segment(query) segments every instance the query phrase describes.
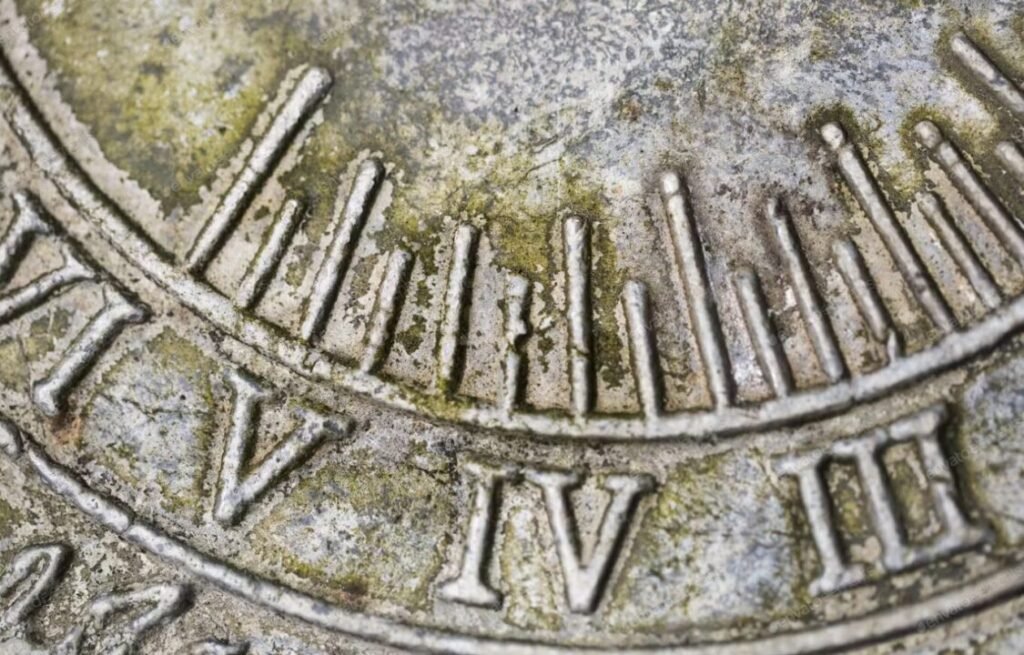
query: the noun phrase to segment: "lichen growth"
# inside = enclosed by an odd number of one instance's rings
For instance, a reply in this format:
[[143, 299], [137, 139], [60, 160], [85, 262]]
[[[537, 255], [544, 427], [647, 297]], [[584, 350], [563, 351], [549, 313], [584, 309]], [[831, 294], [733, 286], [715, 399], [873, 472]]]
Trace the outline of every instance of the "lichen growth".
[[832, 462], [826, 469], [826, 483], [833, 504], [840, 547], [851, 560], [864, 561], [864, 548], [868, 548], [875, 538], [872, 529], [872, 524], [867, 512], [868, 505], [864, 496], [864, 491], [854, 465], [846, 462]]
[[640, 99], [636, 94], [630, 93], [624, 93], [617, 98], [615, 102], [615, 115], [621, 120], [635, 123], [644, 115], [644, 108]]
[[[905, 206], [915, 190], [919, 188], [923, 178], [921, 170], [913, 166], [903, 166], [896, 169], [888, 168], [882, 169], [874, 164], [886, 149], [886, 145], [880, 133], [881, 122], [870, 116], [859, 116], [849, 107], [841, 103], [836, 103], [831, 105], [820, 107], [810, 113], [804, 123], [808, 143], [822, 144], [820, 129], [828, 123], [836, 123], [842, 127], [849, 143], [853, 144], [868, 164], [883, 190], [897, 206]], [[849, 192], [839, 184], [840, 196], [845, 202], [859, 208]]]
[[[387, 29], [360, 21], [358, 16], [377, 15], [377, 6], [367, 1], [342, 9], [298, 5], [283, 10], [266, 3], [231, 5], [203, 2], [182, 11], [146, 5], [67, 5], [54, 20], [30, 22], [31, 37], [45, 54], [63, 97], [91, 130], [108, 158], [163, 202], [165, 210], [191, 207], [216, 174], [241, 151], [289, 72], [302, 65], [319, 64], [337, 72], [330, 97], [295, 166], [281, 175], [281, 183], [308, 202], [309, 211], [300, 228], [304, 236], [284, 267], [284, 282], [297, 289], [307, 277], [313, 255], [323, 244], [337, 198], [347, 193], [349, 164], [369, 154], [379, 154], [390, 165], [394, 192], [382, 227], [372, 235], [380, 252], [400, 248], [413, 252], [426, 275], [438, 274], [437, 249], [450, 231], [447, 220], [470, 222], [483, 227], [495, 246], [497, 265], [547, 284], [559, 256], [549, 246], [564, 215], [577, 212], [598, 224], [606, 223], [602, 189], [583, 173], [587, 169], [569, 144], [554, 158], [547, 151], [561, 136], [559, 126], [576, 119], [571, 112], [537, 116], [515, 136], [499, 120], [478, 121], [391, 84], [382, 69], [388, 37], [413, 17], [397, 12]], [[598, 299], [597, 348], [613, 347], [608, 305], [615, 300]], [[594, 258], [603, 269], [594, 276], [614, 275], [614, 250], [606, 240]], [[30, 16], [47, 12], [42, 0], [25, 2], [22, 13]], [[366, 276], [353, 269], [353, 289], [366, 292]], [[623, 105], [626, 120], [638, 118], [638, 100]], [[623, 374], [613, 366], [602, 373], [612, 385]], [[412, 289], [411, 304], [424, 303], [422, 289]], [[251, 48], [253, 43], [274, 44], [274, 48]], [[418, 337], [411, 333], [404, 338], [410, 346]], [[607, 293], [617, 297], [615, 285]]]
[[827, 32], [821, 28], [816, 26], [811, 32], [811, 39], [809, 53], [810, 59], [815, 62], [820, 62], [829, 60], [836, 56], [836, 52], [834, 43]]
[[720, 93], [745, 99], [748, 95], [747, 72], [750, 68], [751, 61], [756, 56], [747, 37], [747, 22], [742, 15], [735, 14], [727, 17], [720, 27], [717, 36], [717, 44], [710, 66], [710, 76], [714, 84], [714, 90]]

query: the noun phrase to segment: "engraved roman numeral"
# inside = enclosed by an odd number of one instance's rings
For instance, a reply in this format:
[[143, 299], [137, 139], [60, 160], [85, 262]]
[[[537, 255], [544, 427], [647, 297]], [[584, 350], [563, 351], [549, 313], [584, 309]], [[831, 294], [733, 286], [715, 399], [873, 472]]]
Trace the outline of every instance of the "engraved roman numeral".
[[[0, 651], [6, 654], [12, 642], [2, 640], [13, 636], [16, 649], [20, 640], [23, 648], [17, 652], [48, 653], [55, 655], [84, 655], [88, 653], [102, 653], [106, 655], [130, 655], [150, 633], [169, 624], [191, 608], [193, 595], [192, 586], [185, 584], [161, 584], [133, 588], [95, 597], [51, 649], [24, 641], [28, 632], [24, 623], [48, 601], [58, 585], [66, 578], [73, 551], [66, 544], [52, 543], [26, 547], [15, 555], [0, 581], [0, 602], [7, 602], [6, 609], [0, 611]], [[192, 652], [244, 655], [248, 645], [215, 647], [220, 643], [211, 640], [204, 642], [212, 648], [203, 651], [198, 645]], [[0, 421], [0, 432], [7, 433], [6, 440], [17, 441], [16, 427]]]
[[596, 611], [618, 555], [625, 540], [636, 508], [641, 497], [655, 488], [653, 477], [643, 474], [613, 474], [606, 477], [603, 487], [610, 497], [595, 537], [593, 550], [585, 562], [579, 537], [579, 530], [572, 507], [571, 492], [582, 484], [582, 479], [578, 472], [494, 466], [472, 462], [463, 469], [476, 480], [475, 498], [462, 559], [458, 575], [442, 584], [438, 593], [443, 599], [464, 604], [497, 609], [501, 606], [502, 595], [487, 583], [486, 578], [498, 522], [496, 515], [500, 508], [500, 492], [504, 485], [522, 478], [541, 489], [561, 566], [569, 609], [575, 613], [587, 614]]
[[[0, 298], [0, 323], [8, 321], [38, 306], [62, 289], [77, 282], [95, 279], [97, 274], [75, 254], [66, 244], [62, 244], [63, 266], [41, 276], [19, 288], [6, 291]], [[0, 241], [0, 283], [8, 281], [15, 271], [35, 237], [54, 234], [55, 229], [34, 197], [24, 192], [18, 192], [12, 195], [18, 212], [4, 236]]]
[[220, 488], [215, 502], [214, 519], [225, 525], [235, 525], [253, 502], [266, 493], [271, 486], [286, 474], [308, 460], [317, 449], [329, 438], [338, 439], [348, 434], [350, 428], [339, 424], [333, 419], [308, 409], [300, 410], [301, 425], [283, 441], [257, 466], [246, 475], [243, 470], [251, 456], [259, 420], [261, 404], [271, 396], [247, 373], [233, 370], [228, 378], [235, 395], [231, 427], [224, 453], [220, 475]]
[[[55, 417], [63, 411], [67, 396], [126, 325], [143, 321], [149, 316], [147, 310], [116, 289], [107, 287], [105, 306], [87, 325], [47, 376], [33, 385], [32, 401], [46, 416]], [[83, 281], [98, 281], [101, 275], [78, 256], [72, 246], [62, 242], [60, 246], [64, 261], [60, 268], [43, 274], [25, 285], [0, 295], [0, 324], [9, 321], [45, 303], [64, 288]], [[16, 217], [0, 242], [0, 282], [9, 280], [35, 236], [54, 235], [56, 231], [35, 198], [25, 192], [17, 192], [13, 196], [17, 211]]]
[[60, 268], [42, 275], [28, 284], [0, 296], [0, 323], [5, 323], [44, 303], [61, 289], [77, 282], [95, 279], [97, 275], [68, 248], [63, 248], [64, 265]]
[[501, 594], [486, 583], [485, 579], [491, 553], [502, 484], [517, 477], [517, 472], [512, 467], [495, 467], [475, 462], [468, 462], [463, 470], [477, 480], [473, 507], [468, 529], [465, 549], [458, 576], [444, 583], [439, 590], [440, 596], [447, 600], [480, 607], [499, 608], [501, 603]]
[[71, 549], [61, 544], [48, 544], [25, 548], [15, 556], [4, 575], [0, 580], [0, 599], [8, 602], [7, 608], [0, 617], [0, 634], [24, 622], [47, 600], [63, 577], [71, 557]]
[[524, 478], [543, 489], [547, 511], [565, 580], [565, 588], [570, 610], [577, 613], [590, 613], [596, 610], [603, 590], [629, 526], [629, 520], [640, 497], [654, 488], [653, 479], [645, 475], [608, 475], [603, 487], [611, 496], [600, 525], [595, 546], [588, 562], [584, 564], [570, 500], [570, 492], [582, 483], [580, 476], [573, 472], [527, 470]]
[[[881, 566], [887, 573], [898, 573], [982, 544], [989, 538], [989, 531], [971, 523], [961, 510], [952, 471], [939, 443], [939, 434], [947, 418], [946, 406], [936, 406], [856, 438], [836, 442], [826, 450], [786, 457], [775, 463], [780, 475], [794, 477], [798, 482], [801, 497], [820, 561], [821, 575], [809, 586], [813, 595], [829, 594], [862, 584], [868, 579], [864, 565], [850, 562], [844, 554], [833, 518], [832, 502], [824, 477], [825, 466], [834, 462], [850, 462], [854, 464], [863, 490], [872, 527], [882, 546]], [[911, 544], [898, 521], [899, 512], [881, 458], [889, 447], [906, 442], [914, 442], [921, 460], [935, 511], [943, 528], [940, 536], [926, 544]]]
[[23, 192], [15, 192], [13, 198], [17, 212], [14, 220], [0, 243], [0, 282], [6, 282], [27, 247], [35, 236], [53, 234], [53, 229], [49, 222], [45, 219], [43, 213], [33, 197]]
[[32, 400], [44, 414], [51, 417], [59, 415], [63, 410], [66, 399], [71, 389], [91, 368], [120, 332], [129, 324], [143, 322], [148, 316], [148, 311], [117, 291], [108, 291], [104, 308], [94, 316], [46, 377], [33, 385]]
[[168, 623], [182, 614], [189, 608], [192, 596], [191, 589], [184, 585], [156, 585], [138, 590], [101, 596], [91, 603], [85, 620], [69, 632], [62, 643], [54, 649], [55, 655], [78, 655], [85, 652], [103, 653], [109, 655], [128, 655], [134, 652], [137, 645], [148, 633]]

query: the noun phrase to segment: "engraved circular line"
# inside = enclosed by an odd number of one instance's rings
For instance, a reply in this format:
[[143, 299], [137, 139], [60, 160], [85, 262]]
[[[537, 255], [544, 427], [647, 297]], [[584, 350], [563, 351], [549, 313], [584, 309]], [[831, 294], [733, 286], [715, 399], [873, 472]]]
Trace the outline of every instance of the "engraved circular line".
[[969, 584], [937, 595], [928, 600], [805, 631], [779, 634], [752, 641], [679, 645], [668, 643], [644, 645], [572, 646], [512, 639], [498, 639], [461, 634], [433, 627], [417, 626], [375, 615], [355, 613], [282, 584], [238, 570], [135, 518], [135, 514], [90, 488], [71, 471], [50, 458], [26, 433], [21, 432], [21, 452], [5, 453], [14, 460], [25, 459], [43, 483], [90, 518], [111, 530], [119, 537], [217, 587], [247, 601], [321, 628], [398, 647], [468, 655], [568, 655], [594, 653], [629, 655], [803, 655], [849, 649], [911, 632], [926, 623], [943, 622], [964, 616], [1024, 591], [1024, 564], [1020, 563], [990, 574]]
[[[250, 601], [325, 628], [396, 645], [460, 653], [502, 654], [519, 652], [550, 653], [602, 652], [598, 648], [539, 645], [533, 642], [487, 640], [425, 628], [417, 628], [383, 618], [351, 613], [340, 607], [326, 604], [295, 590], [235, 570], [133, 519], [122, 536], [157, 556], [183, 566], [194, 575]], [[922, 603], [792, 635], [780, 635], [757, 641], [703, 646], [653, 646], [615, 650], [622, 653], [672, 652], [681, 655], [711, 653], [808, 653], [831, 647], [847, 648], [907, 632], [922, 621], [958, 616], [1024, 590], [1024, 571], [1020, 566], [985, 577], [966, 587], [937, 596]], [[728, 412], [666, 416], [664, 424], [701, 424], [701, 420], [732, 421], [725, 431], [739, 430], [754, 424], [760, 426], [837, 410], [859, 400], [953, 364], [995, 345], [1024, 321], [1024, 301], [1018, 300], [969, 331], [939, 343], [951, 342], [953, 353], [950, 357], [923, 358], [924, 352], [900, 363], [905, 375], [898, 381], [868, 383], [877, 373], [813, 394], [814, 399], [825, 397], [827, 402], [816, 410], [800, 397], [792, 416], [775, 417], [756, 423], [758, 412], [734, 408]], [[178, 277], [177, 271], [165, 264], [91, 187], [91, 182], [73, 171], [77, 164], [66, 159], [30, 111], [20, 106], [21, 116], [43, 141], [26, 137], [16, 124], [17, 116], [10, 122], [38, 162], [42, 157], [47, 165], [41, 166], [68, 201], [87, 215], [119, 252], [201, 316], [204, 309], [218, 309], [217, 295], [191, 279], [183, 278], [177, 286], [199, 292], [204, 303], [190, 304], [174, 286], [169, 286], [139, 263], [147, 259]], [[396, 387], [363, 375], [347, 375], [348, 387], [404, 409], [416, 409], [402, 398]], [[589, 419], [574, 425], [574, 435], [584, 435], [587, 426], [624, 432], [623, 426], [632, 426], [638, 421], [617, 419]], [[469, 409], [460, 415], [492, 427], [508, 427], [509, 422], [491, 410]], [[97, 512], [82, 506], [67, 488], [56, 491], [92, 518], [104, 522]], [[261, 325], [231, 312], [244, 329], [269, 336]], [[267, 350], [230, 331], [225, 322], [210, 319], [215, 325], [268, 355]], [[278, 349], [295, 355], [296, 344], [291, 340], [279, 340]], [[299, 364], [278, 360], [306, 377], [316, 374]], [[537, 429], [531, 417], [520, 417], [516, 428]], [[124, 249], [116, 237], [127, 237], [134, 253]], [[56, 483], [37, 468], [37, 473], [52, 488]], [[65, 486], [75, 475], [60, 470]], [[394, 396], [389, 399], [374, 395], [382, 390]], [[658, 430], [653, 436], [667, 437], [674, 435]], [[839, 393], [838, 387], [850, 387], [851, 394]], [[642, 436], [652, 436], [650, 430], [641, 430]], [[49, 458], [33, 445], [42, 458]], [[783, 404], [767, 403], [761, 407]]]
[[122, 256], [184, 305], [222, 331], [309, 380], [335, 385], [367, 396], [395, 408], [438, 419], [548, 437], [581, 438], [623, 442], [645, 440], [698, 439], [780, 427], [788, 423], [831, 415], [946, 369], [990, 349], [1024, 325], [1024, 296], [994, 311], [967, 331], [952, 333], [926, 349], [884, 368], [828, 386], [764, 402], [756, 406], [728, 406], [716, 410], [679, 412], [659, 416], [656, 420], [603, 416], [560, 417], [547, 413], [516, 412], [510, 415], [498, 407], [469, 405], [437, 409], [436, 403], [417, 403], [436, 398], [329, 360], [330, 355], [292, 338], [279, 336], [262, 320], [251, 318], [236, 310], [231, 301], [162, 258], [93, 182], [41, 119], [43, 113], [22, 83], [6, 52], [8, 45], [0, 39], [3, 49], [0, 82], [7, 81], [20, 99], [3, 110], [6, 118], [37, 164], [58, 189], [62, 196], [84, 216]]

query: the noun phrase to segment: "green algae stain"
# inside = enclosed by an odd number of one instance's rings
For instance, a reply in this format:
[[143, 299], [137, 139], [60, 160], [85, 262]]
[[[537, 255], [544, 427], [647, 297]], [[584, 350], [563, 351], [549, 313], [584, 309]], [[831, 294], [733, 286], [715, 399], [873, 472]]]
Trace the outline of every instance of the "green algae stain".
[[901, 525], [912, 543], [925, 543], [937, 535], [941, 528], [940, 520], [936, 513], [928, 482], [921, 467], [920, 457], [914, 444], [899, 444], [888, 449], [883, 458], [894, 498], [899, 511]]
[[711, 75], [717, 90], [733, 97], [746, 98], [748, 85], [747, 74], [754, 55], [745, 45], [747, 36], [747, 22], [743, 16], [731, 15], [724, 21], [717, 36], [717, 47], [711, 69]]
[[0, 538], [7, 538], [12, 534], [22, 520], [22, 514], [1, 498], [0, 499]]
[[817, 62], [827, 61], [833, 59], [837, 54], [834, 42], [826, 31], [816, 25], [811, 32], [811, 42], [809, 55], [811, 60]]
[[369, 256], [358, 261], [352, 266], [350, 277], [350, 287], [352, 296], [356, 298], [360, 298], [371, 292], [371, 281], [374, 270], [381, 261], [380, 257], [376, 256]]
[[0, 384], [12, 390], [25, 391], [29, 386], [27, 366], [21, 345], [16, 339], [8, 339], [0, 342]]
[[56, 350], [59, 340], [65, 337], [70, 327], [71, 317], [70, 312], [62, 308], [58, 308], [46, 315], [35, 320], [30, 324], [27, 336], [23, 338], [22, 346], [25, 358], [30, 362], [37, 361]]
[[644, 108], [640, 100], [635, 93], [625, 93], [616, 98], [614, 105], [614, 114], [620, 120], [633, 123], [637, 122], [644, 115]]
[[410, 354], [415, 353], [420, 348], [426, 335], [426, 321], [424, 317], [420, 315], [415, 315], [412, 319], [412, 325], [396, 335], [396, 340], [398, 344], [402, 346], [405, 351]]
[[330, 465], [303, 480], [289, 496], [254, 530], [254, 540], [266, 556], [281, 563], [285, 570], [304, 579], [324, 593], [348, 604], [359, 601], [354, 596], [385, 598], [412, 608], [423, 608], [428, 602], [427, 589], [441, 568], [452, 508], [448, 483], [435, 473], [407, 465], [387, 467], [368, 461], [361, 463], [362, 455], [355, 451], [346, 455], [347, 462], [344, 466]]
[[[846, 105], [837, 103], [815, 109], [804, 122], [807, 142], [818, 145], [823, 143], [820, 131], [825, 124], [836, 123], [842, 127], [846, 135], [847, 142], [853, 145], [865, 160], [883, 191], [897, 208], [905, 207], [920, 188], [924, 180], [923, 173], [924, 168], [916, 165], [923, 159], [913, 157], [920, 154], [920, 149], [917, 145], [912, 134], [912, 123], [908, 132], [906, 120], [900, 133], [906, 153], [911, 156], [904, 165], [881, 168], [875, 165], [886, 151], [886, 145], [880, 132], [881, 123], [870, 116], [858, 115]], [[836, 187], [840, 198], [853, 212], [860, 213], [860, 207], [844, 183]], [[877, 128], [873, 129], [867, 127], [873, 123]]]
[[621, 386], [630, 373], [626, 364], [618, 356], [621, 346], [616, 317], [616, 312], [625, 283], [625, 274], [618, 264], [617, 249], [610, 233], [613, 223], [608, 214], [602, 214], [602, 208], [607, 207], [607, 199], [596, 189], [574, 186], [572, 205], [583, 207], [588, 215], [601, 217], [592, 223], [592, 246], [594, 253], [592, 269], [592, 287], [594, 314], [594, 345], [601, 363], [599, 374], [610, 387]]
[[657, 633], [667, 628], [738, 619], [784, 610], [798, 599], [802, 582], [796, 562], [794, 536], [789, 530], [785, 504], [780, 502], [762, 467], [748, 456], [726, 453], [686, 462], [670, 472], [647, 508], [618, 580], [609, 591], [607, 621], [613, 629], [627, 633], [638, 631]]
[[[276, 87], [287, 61], [281, 56], [261, 57], [246, 45], [254, 36], [279, 43], [281, 39], [247, 33], [236, 14], [242, 8], [232, 3], [201, 2], [187, 7], [147, 3], [112, 2], [108, 3], [68, 3], [49, 19], [29, 22], [32, 39], [46, 54], [49, 65], [57, 71], [58, 89], [94, 134], [108, 158], [131, 173], [146, 188], [173, 207], [195, 202], [199, 187], [239, 149], [264, 104], [266, 91]], [[41, 0], [22, 3], [24, 15], [47, 15], [50, 3]]]
[[268, 0], [229, 4], [207, 0], [196, 3], [69, 3], [52, 13], [46, 0], [29, 0], [20, 6], [25, 16], [47, 16], [47, 20], [30, 21], [31, 38], [44, 54], [61, 93], [79, 119], [89, 127], [106, 156], [161, 201], [166, 211], [195, 204], [203, 187], [240, 152], [263, 121], [258, 120], [283, 87], [291, 70], [315, 64], [336, 72], [331, 99], [324, 105], [325, 123], [317, 128], [323, 137], [310, 140], [302, 155], [303, 164], [284, 178], [291, 187], [308, 189], [317, 210], [308, 225], [313, 233], [323, 230], [336, 191], [339, 162], [351, 161], [362, 149], [380, 150], [384, 144], [410, 142], [410, 151], [423, 139], [399, 139], [402, 126], [423, 125], [424, 104], [397, 112], [378, 112], [379, 105], [398, 106], [396, 91], [380, 84], [379, 54], [388, 47], [379, 30], [371, 29], [364, 16], [379, 14], [379, 7], [369, 0], [340, 4], [293, 3], [285, 7]]
[[866, 509], [868, 505], [865, 500], [863, 490], [854, 467], [845, 463], [833, 463], [826, 468], [825, 474], [827, 487], [834, 504], [838, 531], [843, 535], [845, 544], [850, 548], [860, 545], [872, 537], [871, 523]]
[[501, 546], [502, 583], [507, 589], [504, 601], [504, 620], [510, 624], [524, 629], [553, 631], [562, 628], [562, 623], [555, 578], [546, 570], [547, 550], [542, 546], [537, 514], [522, 508], [516, 508], [508, 516]]
[[[486, 230], [495, 249], [495, 264], [543, 285], [541, 295], [547, 305], [553, 305], [549, 281], [563, 268], [560, 249], [551, 245], [561, 242], [562, 223], [568, 216], [580, 216], [590, 225], [595, 350], [604, 353], [617, 353], [620, 349], [614, 315], [625, 276], [618, 266], [617, 247], [612, 238], [616, 218], [607, 213], [608, 200], [604, 189], [584, 173], [584, 164], [571, 156], [562, 157], [556, 162], [539, 162], [523, 155], [500, 159], [473, 188], [455, 181], [454, 193], [448, 196], [459, 198], [462, 204], [447, 207], [449, 215], [479, 215], [486, 223]], [[626, 372], [616, 358], [605, 358], [600, 373], [609, 384], [618, 385]]]
[[[546, 283], [560, 261], [549, 245], [566, 213], [578, 213], [597, 222], [605, 221], [599, 194], [579, 172], [585, 167], [569, 153], [552, 158], [542, 152], [559, 138], [558, 124], [574, 116], [541, 116], [525, 127], [525, 139], [513, 138], [499, 122], [476, 123], [443, 109], [428, 97], [421, 99], [386, 81], [381, 65], [389, 48], [388, 35], [416, 17], [397, 12], [389, 29], [371, 28], [360, 18], [375, 15], [379, 8], [369, 0], [344, 7], [296, 5], [285, 9], [269, 2], [226, 4], [207, 1], [184, 7], [129, 3], [69, 4], [50, 20], [31, 23], [31, 36], [48, 60], [61, 93], [113, 163], [128, 172], [170, 210], [195, 204], [201, 188], [243, 148], [289, 72], [302, 65], [320, 65], [337, 72], [329, 100], [293, 168], [281, 175], [284, 187], [301, 191], [309, 205], [308, 219], [300, 227], [307, 245], [297, 247], [284, 272], [285, 282], [297, 288], [307, 275], [313, 253], [323, 245], [337, 199], [347, 194], [346, 167], [363, 156], [378, 153], [386, 163], [400, 162], [391, 173], [394, 190], [381, 230], [373, 236], [379, 250], [408, 249], [428, 276], [438, 272], [436, 253], [441, 239], [448, 239], [451, 221], [471, 222], [484, 229], [495, 245], [497, 265]], [[605, 247], [594, 276], [614, 276], [614, 248]], [[21, 6], [25, 15], [45, 15], [49, 6], [42, 0], [32, 0]], [[618, 292], [613, 289], [596, 303], [598, 313], [607, 316]], [[598, 325], [597, 346], [616, 349], [609, 330]], [[622, 372], [612, 367], [602, 372], [613, 385]], [[627, 121], [636, 108], [622, 107]], [[524, 143], [518, 151], [509, 147], [509, 141]], [[324, 25], [338, 26], [323, 34]]]

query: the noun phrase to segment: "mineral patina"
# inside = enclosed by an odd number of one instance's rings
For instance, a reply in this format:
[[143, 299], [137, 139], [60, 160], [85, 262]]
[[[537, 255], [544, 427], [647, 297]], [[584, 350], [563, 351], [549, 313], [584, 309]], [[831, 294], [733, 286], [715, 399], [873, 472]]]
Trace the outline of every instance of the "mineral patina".
[[1017, 654], [1024, 645], [1021, 486], [1024, 290], [1024, 16], [1014, 1], [954, 2], [368, 2], [0, 2], [0, 565], [0, 653], [552, 653], [564, 652]]

